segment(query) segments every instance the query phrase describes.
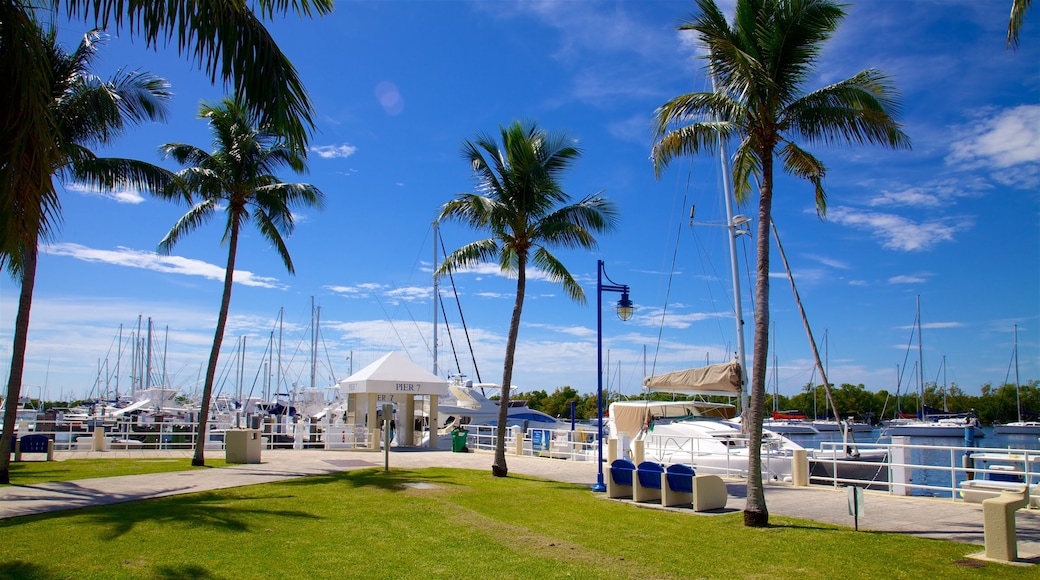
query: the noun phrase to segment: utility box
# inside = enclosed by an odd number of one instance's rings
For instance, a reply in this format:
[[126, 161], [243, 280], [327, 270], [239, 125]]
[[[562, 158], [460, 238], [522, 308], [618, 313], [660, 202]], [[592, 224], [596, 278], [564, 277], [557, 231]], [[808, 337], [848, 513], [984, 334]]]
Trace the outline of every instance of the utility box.
[[227, 463], [244, 464], [261, 464], [261, 450], [262, 446], [261, 431], [257, 429], [230, 429], [225, 431], [225, 450]]

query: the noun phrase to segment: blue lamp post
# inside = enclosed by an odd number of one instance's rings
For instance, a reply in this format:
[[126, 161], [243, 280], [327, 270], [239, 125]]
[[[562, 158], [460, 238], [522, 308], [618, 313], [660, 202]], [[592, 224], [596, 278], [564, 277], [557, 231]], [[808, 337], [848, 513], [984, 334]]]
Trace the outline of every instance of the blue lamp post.
[[[604, 272], [604, 264], [603, 260], [598, 260], [597, 277], [597, 375], [598, 379], [597, 392], [598, 441], [597, 483], [593, 485], [592, 492], [603, 492], [607, 490], [604, 482], [603, 465], [603, 378], [602, 353], [602, 293], [605, 291], [621, 293], [621, 297], [618, 301], [615, 309], [621, 321], [628, 321], [632, 316], [635, 308], [629, 297], [629, 286], [614, 283]], [[603, 284], [604, 278], [611, 284]]]

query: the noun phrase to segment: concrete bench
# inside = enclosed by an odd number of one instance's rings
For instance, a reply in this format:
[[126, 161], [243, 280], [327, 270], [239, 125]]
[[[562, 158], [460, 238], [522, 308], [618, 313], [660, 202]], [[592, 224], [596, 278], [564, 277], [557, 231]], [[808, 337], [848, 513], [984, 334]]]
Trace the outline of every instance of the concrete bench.
[[20, 437], [14, 441], [14, 462], [22, 461], [22, 453], [39, 453], [46, 454], [46, 461], [53, 461], [54, 446], [54, 442], [45, 435], [35, 434]]
[[633, 491], [633, 476], [636, 466], [630, 459], [615, 459], [610, 465], [607, 480], [607, 497], [612, 499], [632, 497]]
[[684, 464], [674, 464], [667, 467], [662, 479], [662, 505], [669, 507], [688, 506], [697, 512], [707, 511], [725, 508], [728, 497], [728, 492], [724, 482], [718, 475], [696, 475], [692, 467]]
[[665, 470], [664, 466], [659, 463], [651, 461], [646, 461], [639, 463], [636, 469], [636, 475], [633, 487], [633, 500], [637, 502], [645, 502], [660, 501], [662, 492], [662, 481]]
[[692, 506], [693, 498], [693, 479], [696, 473], [691, 466], [684, 464], [672, 464], [667, 467], [663, 475], [662, 492], [662, 505], [666, 507]]
[[1005, 490], [997, 497], [983, 500], [985, 555], [988, 559], [1011, 562], [1018, 559], [1015, 514], [1018, 509], [1028, 506], [1029, 500], [1029, 487], [1022, 485], [1015, 491]]

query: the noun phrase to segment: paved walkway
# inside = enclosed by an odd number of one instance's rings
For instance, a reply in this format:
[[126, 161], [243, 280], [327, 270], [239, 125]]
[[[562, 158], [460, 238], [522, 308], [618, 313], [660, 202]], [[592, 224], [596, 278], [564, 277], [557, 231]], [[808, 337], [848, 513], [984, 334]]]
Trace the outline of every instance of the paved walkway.
[[[22, 486], [17, 485], [0, 487], [0, 519], [63, 510], [255, 484], [384, 465], [384, 454], [371, 452], [308, 450], [263, 450], [261, 464], [235, 465], [217, 469], [103, 478]], [[984, 543], [982, 505], [935, 498], [901, 497], [867, 491], [864, 500], [864, 514], [859, 521], [860, 529], [900, 533], [979, 545]], [[855, 523], [848, 514], [848, 490], [817, 486], [798, 488], [783, 484], [766, 484], [766, 501], [770, 514], [849, 526]], [[596, 463], [509, 456], [507, 462], [511, 473], [535, 476], [558, 481], [587, 485], [596, 483]], [[418, 468], [436, 466], [490, 470], [491, 454], [417, 450], [390, 452], [389, 468]], [[1019, 552], [1022, 557], [1040, 554], [1040, 510], [1019, 510], [1017, 517]], [[158, 460], [191, 456], [187, 451], [76, 452], [76, 458], [130, 456]], [[726, 511], [742, 511], [745, 503], [745, 483], [730, 479], [727, 484], [730, 495]], [[68, 458], [72, 454], [58, 453], [57, 460]]]

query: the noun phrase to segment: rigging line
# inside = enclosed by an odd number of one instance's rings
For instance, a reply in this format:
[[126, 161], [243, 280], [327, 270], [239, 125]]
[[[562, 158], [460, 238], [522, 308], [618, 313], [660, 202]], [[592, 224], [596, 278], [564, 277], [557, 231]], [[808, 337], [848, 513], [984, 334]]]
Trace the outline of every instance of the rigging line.
[[448, 336], [454, 359], [455, 359], [458, 375], [462, 375], [461, 367], [455, 347], [453, 338], [447, 318], [442, 297], [438, 293], [437, 299], [442, 312], [445, 314], [444, 323]]
[[[663, 330], [666, 319], [671, 289], [674, 278], [676, 261], [683, 227], [681, 222], [677, 228], [675, 241], [672, 258], [665, 295], [664, 306], [662, 307], [661, 320], [658, 331], [658, 335], [653, 358], [651, 363], [650, 376], [654, 375], [663, 337]], [[686, 181], [686, 186], [683, 195], [681, 207], [685, 209], [689, 192], [689, 187], [692, 176], [693, 162], [691, 158]]]
[[336, 378], [335, 371], [332, 364], [331, 359], [324, 335], [322, 333], [320, 324], [317, 329], [318, 337], [322, 346], [325, 350], [326, 358], [328, 364], [329, 372], [333, 381], [333, 385], [338, 384], [338, 380]]
[[[459, 312], [461, 321], [473, 364], [474, 369], [477, 379], [477, 383], [482, 382], [478, 366], [475, 358], [475, 354], [462, 309], [460, 300], [454, 280], [452, 271], [449, 268], [448, 274], [452, 287], [453, 292]], [[439, 239], [441, 247], [442, 253], [447, 259], [447, 254], [442, 235]], [[442, 311], [444, 311], [443, 306], [442, 302]]]
[[[424, 345], [428, 354], [432, 357], [432, 349], [429, 343], [425, 337], [414, 316], [411, 312], [409, 306], [408, 308], [407, 300], [401, 299], [399, 305], [403, 307], [407, 313]], [[399, 289], [394, 282], [391, 282], [391, 287], [397, 292]]]
[[[705, 258], [709, 253], [707, 247], [696, 233], [696, 231], [693, 227], [693, 209], [691, 206], [691, 230], [693, 233], [693, 237], [699, 249], [697, 253], [700, 259], [702, 270], [709, 270], [709, 268], [717, 281], [722, 279], [714, 265], [714, 262]], [[705, 286], [709, 295], [709, 298], [716, 315], [715, 320], [720, 337], [725, 338], [726, 334], [722, 328], [721, 317], [718, 310], [717, 303], [712, 290], [713, 285], [706, 280]], [[735, 307], [730, 299], [728, 294], [724, 292], [723, 295], [735, 313]]]
[[391, 328], [409, 359], [412, 358], [401, 336], [398, 332], [392, 320], [389, 316], [386, 310], [378, 296], [378, 294], [372, 294], [384, 314], [389, 323]]
[[[835, 420], [839, 420], [840, 416], [831, 391], [830, 385], [817, 348], [808, 319], [794, 281], [792, 272], [778, 234], [778, 230], [775, 221], [771, 220], [770, 224], [779, 252], [782, 261], [784, 265], [805, 330], [809, 340], [814, 360], [820, 371], [825, 391], [827, 403], [834, 415]], [[855, 451], [855, 441], [853, 431], [845, 425], [843, 435], [847, 436]], [[853, 452], [858, 455], [858, 450]]]
[[902, 385], [902, 379], [905, 373], [906, 366], [915, 335], [917, 326], [917, 316], [915, 316], [915, 321], [911, 328], [911, 331], [906, 352], [905, 352], [903, 364], [899, 373], [897, 380], [898, 380], [897, 387], [897, 395]]

